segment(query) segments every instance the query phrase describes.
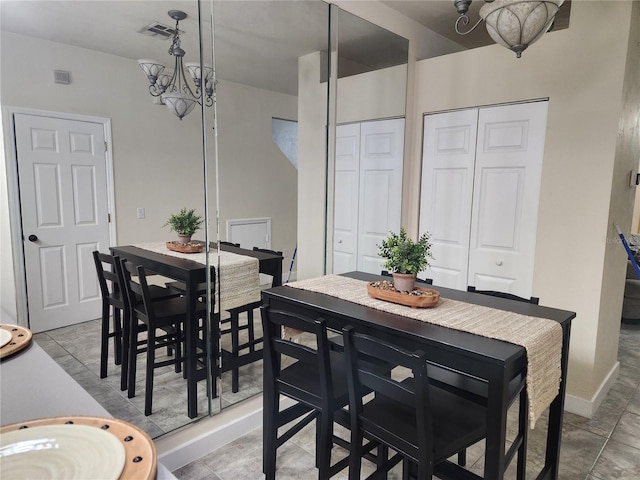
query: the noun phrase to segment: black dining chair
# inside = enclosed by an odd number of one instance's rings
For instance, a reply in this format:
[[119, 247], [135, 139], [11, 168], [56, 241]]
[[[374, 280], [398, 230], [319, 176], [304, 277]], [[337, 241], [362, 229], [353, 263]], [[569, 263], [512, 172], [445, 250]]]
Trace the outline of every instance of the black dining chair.
[[476, 293], [496, 297], [518, 301], [538, 305], [539, 303], [539, 297], [534, 297], [527, 298], [516, 296], [516, 295], [504, 292], [488, 290], [478, 290], [473, 286], [467, 286], [467, 292]]
[[[262, 359], [262, 349], [257, 347], [263, 342], [263, 336], [256, 337], [255, 333], [254, 316], [254, 311], [261, 307], [262, 301], [257, 301], [227, 310], [229, 317], [221, 320], [220, 324], [229, 326], [221, 329], [221, 335], [231, 335], [231, 350], [223, 349], [223, 367], [224, 371], [232, 370], [232, 392], [236, 394], [239, 390], [239, 368]], [[253, 251], [282, 256], [282, 252], [257, 247], [253, 247]], [[247, 330], [247, 340], [240, 344], [240, 332]], [[246, 323], [240, 319], [240, 314], [246, 313]], [[271, 285], [273, 287], [273, 278]]]
[[[135, 386], [138, 354], [146, 352], [145, 389], [145, 408], [144, 412], [148, 417], [152, 412], [152, 398], [154, 379], [154, 369], [173, 364], [176, 372], [181, 372], [183, 360], [183, 325], [186, 320], [187, 305], [186, 299], [182, 296], [154, 300], [151, 295], [150, 289], [146, 279], [145, 268], [122, 259], [122, 271], [130, 306], [131, 322], [131, 332], [128, 353], [129, 357], [128, 380], [128, 397], [132, 398], [135, 394]], [[173, 358], [156, 361], [155, 350], [170, 346], [175, 353]], [[198, 304], [199, 308], [196, 313], [200, 319], [204, 314], [207, 307], [203, 304]], [[145, 330], [147, 337], [142, 348], [138, 338], [139, 334]], [[165, 332], [158, 335], [157, 330]], [[137, 277], [138, 282], [133, 280]]]
[[[319, 470], [319, 480], [326, 480], [346, 467], [348, 463], [348, 456], [331, 466], [331, 451], [334, 441], [343, 446], [348, 445], [333, 435], [334, 420], [344, 426], [349, 426], [348, 413], [343, 409], [348, 403], [348, 394], [346, 381], [344, 355], [329, 350], [325, 321], [321, 319], [313, 319], [263, 306], [261, 310], [265, 342], [264, 347], [264, 379], [263, 468], [267, 480], [275, 479], [277, 449], [312, 421], [316, 419], [316, 465]], [[295, 342], [288, 338], [283, 338], [282, 332], [284, 328], [310, 334], [311, 342]], [[296, 403], [280, 411], [280, 395], [291, 399]], [[294, 424], [278, 436], [278, 429], [290, 423]]]
[[[485, 407], [430, 384], [426, 354], [420, 351], [410, 352], [381, 339], [357, 333], [351, 326], [343, 330], [347, 369], [351, 438], [349, 480], [360, 480], [363, 451], [363, 437], [369, 436], [385, 445], [396, 453], [367, 478], [383, 478], [389, 470], [402, 461], [403, 465], [403, 479], [409, 479], [409, 473], [418, 480], [431, 479], [437, 465], [446, 463], [448, 478], [479, 478], [460, 466], [447, 461], [449, 457], [483, 439], [486, 435], [486, 411]], [[402, 378], [379, 373], [365, 360], [372, 357], [403, 368], [410, 373]], [[361, 391], [370, 389], [374, 394], [363, 398]]]
[[[100, 370], [100, 378], [105, 378], [107, 374], [108, 347], [109, 339], [113, 337], [114, 349], [114, 359], [116, 365], [121, 365], [121, 390], [125, 390], [127, 386], [128, 359], [127, 354], [130, 325], [130, 308], [121, 268], [120, 257], [95, 251], [93, 254], [102, 300], [101, 339]], [[148, 290], [154, 300], [174, 296], [172, 292], [161, 286], [151, 285]], [[110, 325], [110, 313], [112, 312], [113, 330]]]

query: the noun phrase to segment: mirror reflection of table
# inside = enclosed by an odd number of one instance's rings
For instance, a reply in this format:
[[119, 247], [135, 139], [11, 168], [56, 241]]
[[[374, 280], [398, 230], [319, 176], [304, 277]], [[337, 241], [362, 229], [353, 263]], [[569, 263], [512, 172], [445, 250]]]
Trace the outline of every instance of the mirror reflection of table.
[[[508, 455], [505, 451], [507, 414], [509, 407], [509, 385], [511, 380], [527, 371], [527, 354], [522, 346], [428, 323], [354, 303], [321, 293], [284, 286], [263, 291], [263, 302], [271, 308], [293, 312], [314, 318], [323, 317], [329, 328], [338, 331], [348, 325], [354, 326], [358, 331], [380, 335], [410, 350], [424, 350], [430, 362], [457, 370], [486, 382], [487, 402], [487, 429], [484, 479], [502, 479], [509, 462]], [[561, 438], [570, 328], [575, 313], [567, 311], [468, 292], [433, 286], [443, 298], [555, 321], [562, 327], [561, 381], [558, 394], [550, 405], [545, 460], [545, 464], [537, 479], [557, 479]], [[347, 276], [370, 282], [383, 278], [378, 276], [359, 272], [351, 272]]]
[[[169, 278], [183, 282], [186, 288], [185, 295], [187, 299], [186, 319], [194, 319], [198, 297], [198, 285], [206, 282], [206, 266], [201, 263], [187, 259], [159, 253], [130, 245], [110, 248], [112, 254], [128, 260], [136, 265], [142, 265], [145, 269]], [[187, 372], [188, 417], [194, 419], [197, 415], [197, 382], [205, 378], [207, 369], [199, 366], [196, 357], [198, 328], [196, 321], [185, 321], [185, 368]], [[230, 246], [222, 245], [223, 251], [254, 258], [258, 260], [259, 272], [272, 276], [274, 286], [282, 285], [282, 256]]]

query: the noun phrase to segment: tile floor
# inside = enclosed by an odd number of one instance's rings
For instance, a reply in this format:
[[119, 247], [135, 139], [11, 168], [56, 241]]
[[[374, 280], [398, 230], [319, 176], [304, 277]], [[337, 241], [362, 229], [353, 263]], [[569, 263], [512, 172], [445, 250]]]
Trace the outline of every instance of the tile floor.
[[[564, 480], [608, 480], [615, 479], [636, 480], [640, 478], [640, 325], [626, 325], [622, 324], [619, 346], [620, 375], [592, 420], [568, 413], [564, 421], [559, 479]], [[262, 451], [262, 429], [257, 429], [236, 440], [173, 472], [181, 480], [252, 480], [264, 478], [261, 471]], [[314, 428], [309, 426], [279, 449], [277, 478], [281, 480], [295, 479], [304, 480], [317, 478], [317, 471], [314, 467], [314, 451], [315, 441]], [[539, 466], [544, 454], [543, 446], [546, 433], [544, 417], [529, 435], [527, 478], [534, 478], [533, 470]], [[481, 442], [468, 450], [468, 464], [477, 474], [483, 471], [482, 454], [485, 446]], [[336, 447], [333, 454], [338, 458], [347, 452]], [[388, 475], [390, 480], [401, 478], [397, 470]], [[510, 468], [505, 478], [515, 478], [514, 468]], [[346, 479], [348, 474], [344, 471], [334, 478]], [[510, 429], [514, 428], [514, 419], [510, 419]], [[512, 406], [511, 413], [516, 412]]]
[[[103, 380], [99, 378], [100, 332], [101, 320], [92, 320], [80, 324], [40, 333], [34, 335], [34, 340], [66, 371], [108, 411], [115, 417], [128, 421], [141, 428], [154, 438], [186, 425], [193, 421], [187, 417], [187, 400], [186, 381], [169, 366], [156, 369], [154, 375], [153, 411], [151, 416], [144, 416], [144, 403], [145, 355], [139, 355], [137, 366], [136, 397], [127, 399], [127, 393], [120, 390], [120, 367], [113, 363], [113, 342], [109, 343], [108, 375]], [[231, 390], [231, 373], [226, 371], [222, 378], [222, 406], [225, 407], [254, 395], [262, 390], [262, 361], [240, 368], [240, 392], [233, 394]], [[203, 379], [198, 385], [198, 418], [204, 417], [207, 413], [206, 383]], [[220, 405], [217, 398], [212, 403], [212, 412], [219, 411]], [[257, 332], [261, 331], [259, 322], [260, 316], [255, 315]], [[163, 359], [163, 352], [158, 349], [158, 361]], [[223, 348], [229, 341], [227, 334], [223, 340]]]

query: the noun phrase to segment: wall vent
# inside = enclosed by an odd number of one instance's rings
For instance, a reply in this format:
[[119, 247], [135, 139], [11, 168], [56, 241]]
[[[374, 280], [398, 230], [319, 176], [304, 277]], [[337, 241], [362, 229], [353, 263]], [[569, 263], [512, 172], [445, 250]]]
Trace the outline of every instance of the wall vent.
[[[154, 22], [138, 30], [138, 32], [148, 36], [157, 37], [161, 39], [165, 39], [172, 38], [175, 33], [175, 28], [173, 28], [158, 22]], [[180, 33], [184, 33], [181, 30]]]

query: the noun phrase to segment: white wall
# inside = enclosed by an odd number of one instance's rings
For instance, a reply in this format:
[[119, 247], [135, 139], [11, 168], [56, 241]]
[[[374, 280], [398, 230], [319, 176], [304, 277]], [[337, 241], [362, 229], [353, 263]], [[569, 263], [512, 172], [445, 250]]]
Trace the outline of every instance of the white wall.
[[[624, 74], [626, 65], [632, 2], [572, 2], [570, 28], [549, 33], [523, 53], [521, 60], [503, 47], [496, 45], [418, 62], [416, 97], [412, 99], [420, 113], [549, 97], [549, 109], [541, 189], [533, 294], [541, 298], [541, 304], [576, 311], [577, 317], [573, 324], [568, 379], [569, 396], [598, 403], [597, 396], [609, 373], [615, 371], [624, 273], [624, 250], [608, 240], [615, 237], [611, 224], [614, 220], [628, 229], [635, 190], [628, 187], [628, 172], [639, 159], [626, 154], [637, 137], [626, 133], [619, 136], [618, 122], [621, 115]], [[413, 223], [418, 221], [419, 187], [415, 187], [407, 208]], [[415, 153], [406, 166], [419, 178], [420, 157]], [[628, 99], [637, 99], [638, 83], [627, 91]], [[637, 117], [637, 101], [631, 108]], [[637, 37], [631, 44], [637, 51]]]
[[[204, 211], [204, 177], [200, 113], [195, 111], [180, 121], [163, 106], [155, 105], [147, 90], [148, 83], [137, 62], [133, 60], [2, 31], [1, 44], [2, 66], [0, 81], [3, 107], [21, 107], [110, 118], [112, 126], [117, 243], [122, 245], [138, 242], [170, 240], [175, 235], [163, 226], [169, 215], [184, 206], [195, 208], [201, 215]], [[248, 218], [259, 216], [253, 206], [259, 205], [262, 211], [277, 212], [277, 221], [272, 225], [274, 242], [295, 245], [296, 217], [290, 199], [296, 197], [297, 187], [291, 167], [275, 147], [248, 147], [250, 138], [268, 138], [271, 146], [271, 115], [295, 119], [295, 99], [277, 94], [270, 100], [271, 91], [251, 92], [250, 98], [263, 108], [261, 116], [238, 113], [241, 117], [231, 130], [220, 129], [225, 135], [220, 160], [226, 162], [223, 170], [230, 178], [225, 184], [221, 204], [233, 209], [233, 217]], [[9, 218], [3, 211], [0, 223], [2, 246], [2, 306], [11, 312], [15, 309], [8, 304], [16, 294], [10, 290], [14, 282], [10, 246], [7, 242], [9, 227]], [[277, 194], [265, 195], [263, 190], [252, 188], [246, 189], [241, 179], [250, 169], [250, 161], [257, 161], [264, 168], [270, 164], [269, 176], [262, 175], [264, 180], [286, 179], [282, 186], [269, 190]], [[213, 129], [206, 125], [209, 159], [209, 201], [212, 214], [215, 210], [215, 170], [213, 166]], [[248, 95], [249, 90], [239, 86], [232, 88], [228, 85], [226, 98], [219, 97], [221, 109], [241, 107], [249, 112], [245, 99], [234, 100], [227, 98], [236, 95]], [[53, 83], [53, 72], [58, 69], [71, 71], [71, 85], [61, 85]], [[236, 143], [242, 145], [245, 153], [240, 161], [230, 153]], [[143, 221], [136, 218], [136, 207], [145, 207], [146, 217]], [[0, 188], [2, 208], [7, 208], [7, 194]], [[3, 126], [5, 139], [9, 134], [5, 116]], [[205, 238], [201, 230], [195, 238]], [[2, 168], [3, 182], [7, 170]]]

